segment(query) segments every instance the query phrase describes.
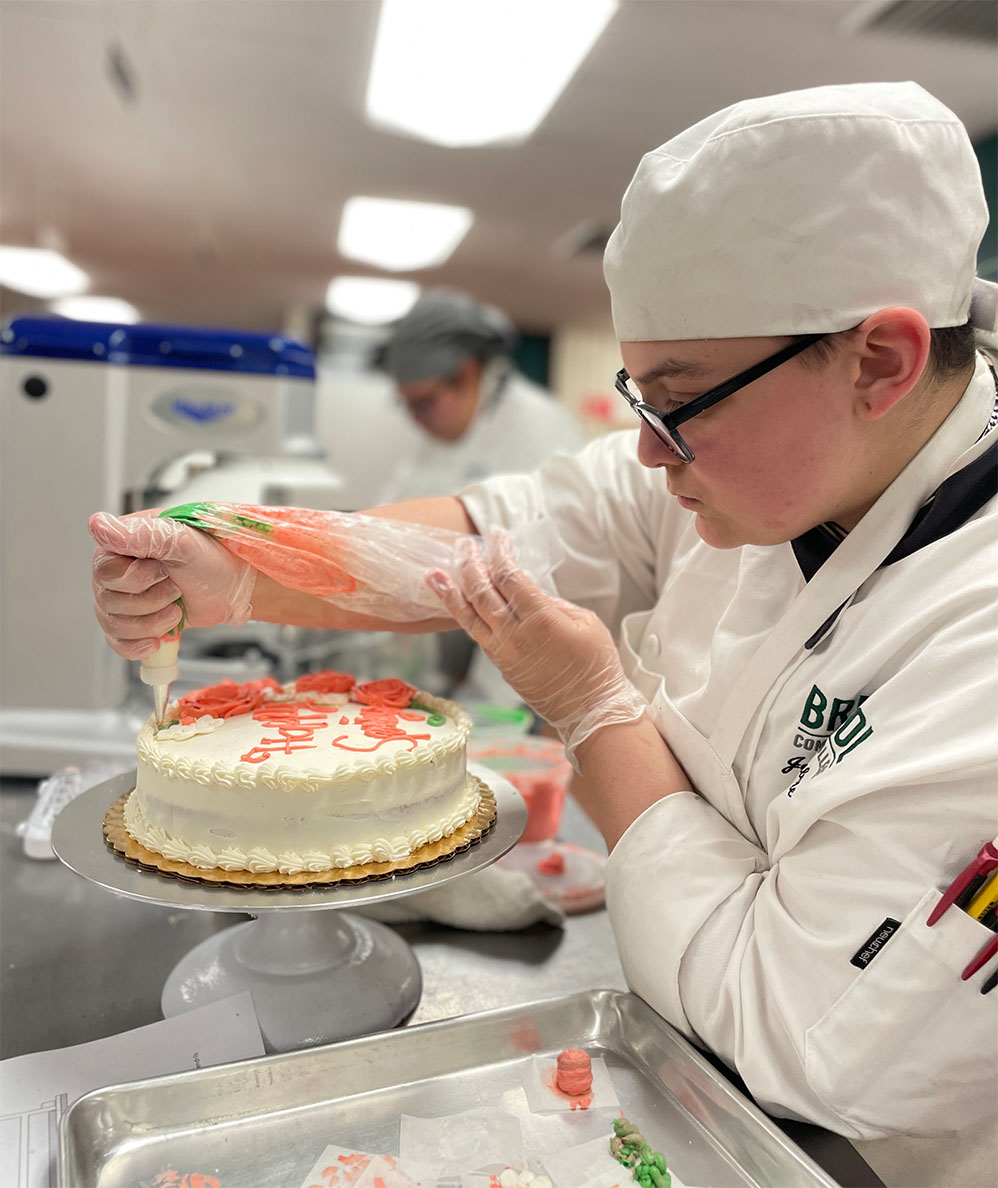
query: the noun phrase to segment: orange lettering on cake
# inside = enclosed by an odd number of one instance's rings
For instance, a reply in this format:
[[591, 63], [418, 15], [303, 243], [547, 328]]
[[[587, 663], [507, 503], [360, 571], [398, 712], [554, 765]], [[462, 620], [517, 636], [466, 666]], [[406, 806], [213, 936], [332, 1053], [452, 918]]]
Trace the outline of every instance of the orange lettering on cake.
[[255, 746], [240, 757], [243, 762], [262, 763], [278, 754], [288, 755], [300, 750], [315, 749], [314, 732], [328, 726], [328, 713], [321, 707], [308, 702], [269, 702], [253, 711], [253, 719], [276, 733], [277, 737], [265, 737]]
[[331, 745], [340, 749], [353, 752], [373, 752], [385, 743], [391, 741], [410, 742], [409, 750], [413, 751], [420, 741], [429, 740], [431, 736], [427, 734], [410, 734], [399, 724], [399, 719], [410, 721], [426, 721], [423, 715], [385, 706], [366, 706], [360, 712], [356, 721], [365, 737], [376, 740], [375, 745], [370, 747], [356, 747], [347, 745], [344, 741], [349, 735], [342, 735], [332, 740]]

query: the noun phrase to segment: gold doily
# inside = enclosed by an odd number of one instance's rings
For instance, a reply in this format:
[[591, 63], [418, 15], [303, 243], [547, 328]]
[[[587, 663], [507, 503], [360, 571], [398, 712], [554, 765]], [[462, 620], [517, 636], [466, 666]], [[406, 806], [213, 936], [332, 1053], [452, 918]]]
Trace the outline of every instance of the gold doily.
[[447, 837], [425, 845], [398, 862], [374, 862], [320, 872], [302, 872], [295, 875], [272, 872], [227, 871], [220, 868], [203, 869], [183, 862], [174, 861], [144, 847], [127, 833], [123, 819], [124, 805], [131, 791], [124, 794], [111, 805], [104, 817], [103, 830], [107, 844], [126, 862], [161, 875], [205, 884], [268, 889], [292, 889], [305, 890], [340, 885], [352, 885], [381, 880], [432, 867], [453, 857], [481, 841], [491, 830], [496, 820], [497, 808], [494, 793], [477, 777], [469, 776], [479, 786], [480, 798], [478, 810], [464, 825]]

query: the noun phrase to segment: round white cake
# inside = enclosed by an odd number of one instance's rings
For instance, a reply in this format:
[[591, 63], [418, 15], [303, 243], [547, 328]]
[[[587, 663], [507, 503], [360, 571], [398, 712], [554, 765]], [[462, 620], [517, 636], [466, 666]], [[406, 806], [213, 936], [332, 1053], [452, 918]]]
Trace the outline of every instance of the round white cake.
[[297, 874], [378, 862], [398, 862], [425, 844], [450, 836], [478, 811], [480, 786], [466, 772], [466, 743], [473, 721], [456, 705], [393, 680], [356, 685], [348, 674], [318, 673], [282, 687], [272, 680], [237, 685], [231, 681], [193, 693], [169, 705], [164, 728], [150, 718], [137, 737], [137, 785], [124, 806], [125, 831], [149, 850], [201, 869]]

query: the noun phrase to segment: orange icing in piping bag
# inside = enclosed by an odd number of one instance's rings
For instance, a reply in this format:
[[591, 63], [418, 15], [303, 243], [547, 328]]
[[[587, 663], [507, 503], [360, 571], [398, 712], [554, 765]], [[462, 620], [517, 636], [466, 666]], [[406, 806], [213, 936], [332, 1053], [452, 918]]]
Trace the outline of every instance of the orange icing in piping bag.
[[357, 588], [357, 581], [336, 562], [337, 541], [329, 535], [328, 514], [300, 508], [196, 502], [175, 507], [161, 513], [161, 518], [169, 518], [205, 532], [256, 569], [289, 588], [323, 598], [333, 594], [352, 593]]

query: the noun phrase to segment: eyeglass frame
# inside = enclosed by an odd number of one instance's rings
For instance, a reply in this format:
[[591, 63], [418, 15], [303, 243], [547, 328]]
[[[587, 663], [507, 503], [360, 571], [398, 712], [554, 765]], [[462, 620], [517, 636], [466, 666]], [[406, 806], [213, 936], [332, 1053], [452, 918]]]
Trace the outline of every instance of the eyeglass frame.
[[621, 368], [615, 375], [615, 388], [627, 401], [636, 414], [681, 461], [688, 464], [695, 460], [695, 455], [678, 431], [679, 426], [801, 353], [815, 343], [827, 337], [827, 333], [808, 334], [687, 402], [681, 408], [669, 413], [665, 413], [636, 398], [626, 386], [631, 377], [625, 368]]

